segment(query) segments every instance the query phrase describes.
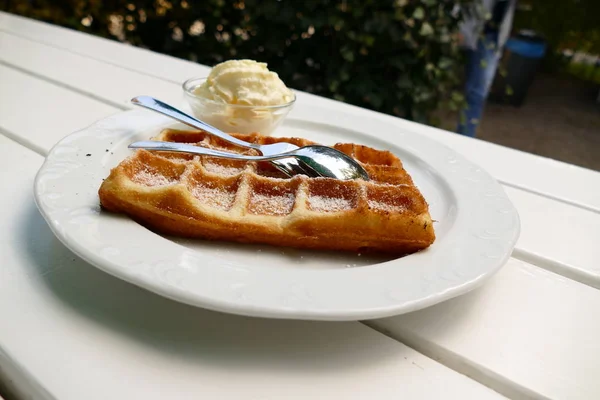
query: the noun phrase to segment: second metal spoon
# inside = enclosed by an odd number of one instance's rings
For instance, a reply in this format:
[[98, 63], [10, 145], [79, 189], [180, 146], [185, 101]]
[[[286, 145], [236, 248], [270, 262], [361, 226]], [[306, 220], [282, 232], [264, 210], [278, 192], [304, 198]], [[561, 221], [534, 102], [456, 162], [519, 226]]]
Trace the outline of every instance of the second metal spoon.
[[[203, 130], [209, 134], [220, 138], [232, 144], [245, 148], [255, 149], [265, 156], [286, 152], [299, 148], [295, 144], [282, 142], [266, 145], [261, 145], [254, 143], [250, 143], [236, 138], [208, 124], [181, 111], [170, 105], [149, 96], [138, 96], [131, 99], [131, 103], [165, 115], [194, 128]], [[292, 158], [280, 159], [271, 161], [275, 167], [288, 176], [292, 176], [298, 174], [314, 175], [315, 171], [311, 171], [309, 167]]]

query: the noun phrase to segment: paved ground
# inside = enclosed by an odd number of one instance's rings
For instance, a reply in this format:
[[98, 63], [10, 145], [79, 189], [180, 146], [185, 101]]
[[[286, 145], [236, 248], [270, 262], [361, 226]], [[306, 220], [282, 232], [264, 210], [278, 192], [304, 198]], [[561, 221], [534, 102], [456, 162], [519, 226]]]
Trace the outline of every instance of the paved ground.
[[592, 169], [600, 171], [600, 105], [594, 101], [598, 95], [598, 87], [576, 79], [551, 75], [539, 75], [531, 87], [524, 105], [520, 108], [490, 103], [486, 107], [478, 135], [480, 139]]

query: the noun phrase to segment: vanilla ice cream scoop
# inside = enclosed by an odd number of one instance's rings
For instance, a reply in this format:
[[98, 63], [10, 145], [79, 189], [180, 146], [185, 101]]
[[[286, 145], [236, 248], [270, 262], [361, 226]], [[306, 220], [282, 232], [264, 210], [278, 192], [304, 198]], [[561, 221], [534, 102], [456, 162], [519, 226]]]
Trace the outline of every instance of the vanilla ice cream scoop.
[[295, 103], [295, 94], [282, 81], [276, 73], [268, 70], [267, 64], [249, 60], [230, 60], [214, 66], [207, 78], [189, 78], [183, 85], [184, 92], [194, 115], [209, 124], [229, 133], [242, 133], [246, 134], [257, 132], [267, 136], [280, 125]]
[[282, 105], [293, 101], [294, 96], [275, 72], [269, 71], [266, 63], [262, 63], [251, 60], [230, 60], [214, 66], [207, 79], [199, 86], [194, 89], [194, 94], [215, 102], [233, 105], [262, 106], [273, 106]]

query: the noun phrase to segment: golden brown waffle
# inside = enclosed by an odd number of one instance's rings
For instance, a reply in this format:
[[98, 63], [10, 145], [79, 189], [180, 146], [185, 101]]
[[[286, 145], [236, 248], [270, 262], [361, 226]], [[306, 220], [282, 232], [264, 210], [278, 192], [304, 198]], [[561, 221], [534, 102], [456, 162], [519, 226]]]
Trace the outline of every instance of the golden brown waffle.
[[[102, 184], [99, 191], [100, 202], [104, 209], [115, 212], [125, 213], [156, 232], [179, 236], [250, 243], [260, 243], [290, 247], [365, 252], [369, 251], [408, 254], [428, 247], [435, 238], [428, 205], [397, 157], [390, 153], [355, 144], [335, 144], [335, 148], [351, 156], [362, 164], [369, 174], [371, 181], [343, 181], [326, 178], [311, 178], [301, 175], [288, 179], [268, 163], [244, 162], [178, 153], [139, 150], [119, 164]], [[240, 153], [251, 153], [199, 131], [164, 130], [155, 140], [188, 143]], [[246, 141], [263, 144], [285, 141], [301, 146], [315, 143], [295, 138], [275, 138], [253, 134], [235, 136]]]

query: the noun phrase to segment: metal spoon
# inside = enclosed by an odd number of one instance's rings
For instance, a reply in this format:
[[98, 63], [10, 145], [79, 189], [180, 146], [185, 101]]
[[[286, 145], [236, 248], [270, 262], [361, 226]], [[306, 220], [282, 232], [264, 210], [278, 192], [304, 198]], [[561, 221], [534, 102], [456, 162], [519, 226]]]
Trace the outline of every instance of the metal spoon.
[[293, 157], [304, 163], [319, 174], [316, 176], [329, 177], [342, 180], [349, 180], [358, 179], [369, 180], [368, 174], [360, 164], [344, 153], [330, 147], [318, 145], [311, 145], [297, 148], [297, 149], [278, 154], [258, 156], [251, 156], [225, 152], [192, 145], [172, 142], [150, 141], [141, 141], [130, 144], [128, 147], [134, 149], [142, 149], [158, 151], [165, 151], [189, 153], [231, 159], [251, 161], [271, 161], [283, 159], [289, 157]]
[[[185, 113], [161, 101], [148, 96], [137, 96], [130, 101], [134, 104], [165, 115], [194, 128], [202, 130], [210, 134], [220, 138], [230, 143], [244, 148], [255, 149], [265, 156], [279, 154], [299, 148], [298, 146], [288, 143], [278, 143], [266, 145], [262, 145], [246, 142], [229, 135], [216, 128]], [[312, 170], [306, 165], [293, 158], [279, 159], [271, 161], [273, 165], [287, 176], [292, 176], [298, 174], [304, 174], [312, 176], [317, 172]]]

